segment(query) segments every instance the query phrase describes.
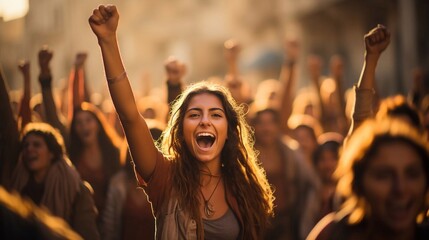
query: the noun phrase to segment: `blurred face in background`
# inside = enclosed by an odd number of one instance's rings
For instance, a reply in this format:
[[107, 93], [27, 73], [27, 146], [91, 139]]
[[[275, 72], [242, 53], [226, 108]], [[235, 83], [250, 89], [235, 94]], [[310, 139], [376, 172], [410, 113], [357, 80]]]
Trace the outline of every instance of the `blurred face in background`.
[[97, 141], [98, 134], [99, 130], [99, 126], [97, 121], [93, 114], [89, 112], [85, 111], [80, 111], [76, 113], [75, 118], [75, 129], [77, 134], [79, 138], [85, 145], [90, 144], [91, 144]]
[[294, 131], [294, 137], [295, 139], [299, 144], [300, 149], [302, 150], [304, 154], [311, 157], [318, 144], [315, 136], [313, 131], [310, 127], [304, 126], [298, 126]]
[[258, 145], [267, 146], [265, 145], [275, 144], [279, 137], [280, 132], [281, 132], [279, 124], [273, 112], [269, 111], [262, 111], [255, 117], [254, 124], [253, 124], [256, 142]]
[[423, 205], [426, 192], [426, 175], [423, 165], [423, 159], [411, 145], [403, 142], [395, 141], [397, 142], [383, 143], [373, 157], [369, 160], [367, 168], [363, 175], [363, 194], [370, 206], [370, 215], [377, 225], [384, 228], [388, 231], [398, 232], [411, 231], [415, 228], [416, 218]]
[[333, 149], [328, 148], [324, 148], [320, 153], [319, 157], [316, 161], [316, 169], [323, 182], [327, 183], [330, 182], [335, 182], [333, 175], [338, 163], [338, 153]]
[[21, 152], [22, 159], [24, 163], [30, 172], [45, 175], [50, 167], [54, 157], [54, 155], [49, 149], [44, 138], [41, 136], [33, 133], [29, 133], [23, 140], [23, 146]]

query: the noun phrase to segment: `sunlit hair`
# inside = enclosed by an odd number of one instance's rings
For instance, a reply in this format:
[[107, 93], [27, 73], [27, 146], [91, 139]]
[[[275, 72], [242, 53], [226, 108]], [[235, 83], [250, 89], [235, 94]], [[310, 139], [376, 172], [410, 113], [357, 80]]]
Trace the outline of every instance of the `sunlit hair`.
[[339, 218], [349, 215], [348, 223], [353, 224], [359, 223], [364, 218], [368, 216], [370, 209], [365, 199], [363, 185], [363, 176], [369, 163], [377, 153], [382, 146], [392, 143], [400, 143], [411, 147], [419, 155], [423, 165], [426, 179], [426, 193], [429, 185], [429, 147], [425, 134], [418, 131], [415, 127], [400, 119], [390, 118], [387, 117], [381, 120], [368, 120], [361, 125], [353, 134], [342, 152], [335, 175], [339, 179], [337, 187], [338, 193], [347, 200], [344, 204], [338, 215]]
[[383, 100], [380, 104], [379, 109], [376, 116], [377, 119], [381, 119], [388, 116], [391, 117], [405, 117], [411, 124], [417, 128], [422, 128], [422, 122], [421, 117], [417, 108], [410, 104], [404, 96], [400, 95], [395, 96], [389, 97]]
[[264, 114], [264, 113], [268, 113], [272, 115], [273, 119], [276, 124], [280, 124], [280, 115], [279, 111], [273, 108], [269, 107], [265, 105], [259, 105], [254, 102], [250, 106], [247, 114], [246, 119], [248, 123], [253, 126], [253, 125], [257, 124], [260, 119], [260, 116]]
[[426, 114], [429, 112], [429, 95], [427, 95], [422, 99], [421, 103], [420, 108], [419, 108], [422, 114], [423, 112], [424, 116]]
[[32, 122], [27, 124], [21, 132], [21, 145], [20, 149], [22, 152], [23, 145], [25, 142], [26, 137], [32, 134], [39, 136], [43, 138], [50, 152], [53, 153], [54, 157], [53, 161], [56, 161], [62, 158], [66, 151], [63, 138], [59, 132], [54, 128], [50, 125], [45, 123], [39, 122]]
[[322, 144], [318, 145], [316, 149], [314, 151], [312, 155], [312, 159], [314, 166], [317, 166], [322, 158], [322, 154], [325, 152], [332, 152], [336, 158], [337, 159], [338, 157], [341, 145], [341, 143], [337, 141], [333, 140], [329, 141], [327, 141]]
[[319, 121], [315, 118], [309, 115], [303, 114], [294, 114], [290, 116], [290, 117], [287, 124], [290, 129], [294, 130], [302, 127], [305, 128], [310, 131], [310, 132], [313, 137], [317, 141], [318, 136], [319, 136], [323, 133], [323, 129]]
[[[39, 122], [37, 123], [28, 123], [21, 133], [21, 152], [26, 143], [26, 138], [31, 135], [40, 136], [44, 141], [48, 149], [54, 156], [49, 165], [49, 169], [44, 177], [44, 189], [39, 204], [44, 206], [53, 214], [64, 219], [69, 222], [71, 219], [73, 213], [75, 198], [80, 188], [81, 181], [79, 175], [75, 170], [70, 161], [65, 153], [65, 148], [63, 138], [57, 130], [48, 124]], [[12, 176], [12, 189], [22, 192], [25, 186], [27, 186], [33, 173], [28, 167], [21, 158], [16, 167]]]
[[200, 179], [199, 162], [191, 153], [184, 140], [183, 124], [186, 111], [192, 98], [198, 94], [209, 93], [217, 97], [222, 103], [228, 123], [227, 139], [221, 153], [222, 169], [222, 176], [226, 187], [236, 199], [241, 214], [246, 223], [242, 230], [244, 239], [260, 239], [262, 233], [265, 229], [269, 217], [273, 212], [273, 198], [272, 191], [267, 181], [264, 171], [257, 161], [257, 157], [253, 145], [253, 136], [244, 118], [243, 108], [236, 103], [227, 89], [217, 84], [206, 82], [200, 82], [189, 86], [173, 104], [170, 119], [167, 127], [163, 134], [162, 141], [160, 147], [163, 153], [173, 163], [173, 186], [178, 195], [179, 201], [194, 219], [200, 219], [197, 223], [199, 237], [202, 233], [202, 223], [199, 208], [199, 196]]
[[102, 153], [103, 166], [109, 177], [120, 168], [120, 153], [119, 148], [121, 144], [120, 139], [116, 133], [113, 127], [109, 125], [105, 116], [97, 107], [92, 104], [87, 102], [84, 102], [74, 109], [73, 118], [71, 123], [70, 132], [70, 158], [75, 165], [77, 165], [85, 146], [83, 142], [79, 136], [76, 131], [76, 115], [82, 112], [87, 112], [91, 114], [97, 122], [98, 128], [98, 134], [97, 138], [100, 149]]

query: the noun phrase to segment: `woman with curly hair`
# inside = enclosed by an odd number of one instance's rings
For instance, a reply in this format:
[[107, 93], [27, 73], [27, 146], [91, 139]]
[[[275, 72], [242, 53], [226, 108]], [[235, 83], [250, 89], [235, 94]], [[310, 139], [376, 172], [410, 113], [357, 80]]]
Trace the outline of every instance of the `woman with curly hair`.
[[17, 165], [13, 173], [12, 184], [13, 189], [19, 191], [20, 194], [31, 199], [35, 204], [45, 207], [54, 215], [62, 218], [69, 223], [71, 227], [86, 239], [99, 239], [96, 223], [96, 213], [94, 203], [89, 189], [82, 181], [78, 173], [71, 163], [65, 153], [65, 148], [63, 139], [57, 130], [48, 124], [44, 123], [28, 123], [22, 131], [21, 136], [20, 157]]
[[119, 15], [114, 5], [101, 6], [95, 10], [89, 20], [90, 25], [98, 40], [103, 58], [108, 84], [112, 99], [123, 125], [137, 172], [142, 177], [140, 181], [152, 204], [157, 226], [156, 239], [261, 239], [270, 215], [273, 213], [272, 192], [262, 168], [258, 165], [249, 128], [244, 119], [244, 114], [226, 89], [218, 85], [202, 82], [193, 85], [187, 88], [173, 105], [169, 122], [158, 150], [154, 144], [145, 120], [138, 112], [130, 85], [121, 59], [116, 36]]

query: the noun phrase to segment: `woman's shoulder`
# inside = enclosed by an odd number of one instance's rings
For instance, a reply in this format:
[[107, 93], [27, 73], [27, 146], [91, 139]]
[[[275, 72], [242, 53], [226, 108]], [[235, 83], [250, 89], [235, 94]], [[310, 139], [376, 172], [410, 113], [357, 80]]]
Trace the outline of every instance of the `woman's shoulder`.
[[334, 229], [337, 227], [338, 223], [335, 219], [335, 213], [330, 213], [320, 220], [311, 231], [307, 237], [307, 240], [315, 240], [330, 239], [331, 236]]
[[352, 226], [347, 223], [348, 216], [341, 217], [336, 213], [330, 213], [320, 220], [312, 230], [308, 236], [306, 240], [323, 240], [348, 239], [349, 236], [353, 235], [353, 228], [359, 228], [359, 226]]

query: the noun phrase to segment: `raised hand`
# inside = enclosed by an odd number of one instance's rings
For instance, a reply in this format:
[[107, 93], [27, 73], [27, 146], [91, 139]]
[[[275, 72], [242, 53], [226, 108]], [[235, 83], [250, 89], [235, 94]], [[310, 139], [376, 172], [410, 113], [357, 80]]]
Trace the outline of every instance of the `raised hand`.
[[23, 74], [24, 80], [24, 89], [20, 104], [18, 116], [21, 120], [20, 127], [21, 125], [21, 130], [27, 123], [31, 122], [31, 114], [30, 103], [31, 93], [30, 72], [30, 63], [28, 60], [24, 60], [19, 63], [18, 67], [22, 74]]
[[47, 47], [49, 46], [44, 45], [41, 49], [38, 54], [38, 57], [39, 65], [42, 71], [45, 70], [49, 70], [49, 64], [53, 56], [53, 52]]
[[285, 53], [285, 57], [286, 57], [288, 62], [295, 63], [299, 55], [299, 45], [298, 41], [294, 40], [289, 40], [285, 42], [285, 50], [284, 48]]
[[238, 41], [234, 39], [228, 39], [224, 44], [225, 51], [225, 55], [227, 60], [230, 64], [234, 64], [238, 60], [238, 56], [240, 52], [241, 48], [241, 47]]
[[40, 69], [39, 80], [41, 86], [50, 86], [51, 84], [51, 73], [50, 69], [49, 64], [53, 56], [53, 52], [45, 45], [41, 49], [38, 54], [38, 60]]
[[241, 93], [242, 89], [242, 80], [239, 75], [238, 71], [238, 67], [237, 65], [239, 54], [241, 50], [241, 47], [238, 41], [234, 39], [230, 39], [226, 41], [225, 41], [224, 45], [225, 51], [225, 55], [228, 65], [228, 71], [225, 77], [225, 81], [226, 85], [230, 90], [236, 100], [238, 101], [242, 98]]
[[390, 33], [385, 26], [378, 24], [377, 26], [364, 36], [366, 51], [367, 55], [379, 55], [386, 49], [390, 42]]
[[173, 56], [169, 56], [171, 57], [168, 57], [164, 64], [167, 76], [167, 81], [172, 85], [178, 85], [182, 82], [182, 78], [186, 72], [186, 68], [185, 64]]
[[87, 53], [85, 52], [80, 52], [76, 54], [75, 63], [74, 62], [75, 66], [76, 69], [81, 68], [83, 67], [87, 57]]
[[119, 20], [119, 14], [116, 8], [116, 6], [112, 5], [99, 5], [98, 9], [94, 9], [92, 14], [89, 19], [89, 23], [92, 30], [97, 37], [99, 42], [108, 41], [116, 38], [116, 32]]
[[20, 64], [19, 62], [18, 68], [24, 76], [25, 76], [29, 75], [30, 69], [30, 62], [27, 60], [22, 60], [21, 62], [20, 60]]

